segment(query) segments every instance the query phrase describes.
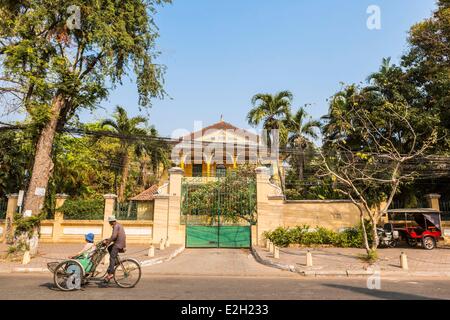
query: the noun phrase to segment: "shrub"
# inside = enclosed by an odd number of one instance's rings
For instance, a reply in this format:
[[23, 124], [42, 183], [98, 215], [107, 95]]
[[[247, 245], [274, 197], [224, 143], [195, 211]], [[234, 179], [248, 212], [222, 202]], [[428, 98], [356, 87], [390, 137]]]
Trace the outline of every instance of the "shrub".
[[104, 201], [99, 199], [97, 200], [66, 200], [61, 208], [57, 209], [64, 214], [64, 218], [70, 220], [103, 220], [104, 214]]
[[[361, 226], [347, 229], [341, 232], [337, 232], [323, 227], [318, 227], [313, 231], [309, 226], [303, 225], [305, 226], [298, 226], [294, 228], [286, 228], [280, 227], [270, 232], [265, 232], [264, 236], [277, 246], [282, 247], [286, 247], [292, 244], [305, 245], [305, 246], [318, 245], [332, 245], [337, 247], [350, 248], [350, 247], [359, 248], [363, 247], [363, 234]], [[367, 228], [371, 226], [366, 226]]]

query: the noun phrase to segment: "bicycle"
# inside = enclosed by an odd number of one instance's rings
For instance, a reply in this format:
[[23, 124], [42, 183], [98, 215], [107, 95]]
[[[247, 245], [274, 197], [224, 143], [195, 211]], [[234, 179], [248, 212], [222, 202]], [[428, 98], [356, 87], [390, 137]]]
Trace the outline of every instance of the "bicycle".
[[[104, 282], [104, 277], [106, 274], [106, 269], [103, 273], [96, 270], [108, 252], [108, 246], [103, 240], [95, 245], [95, 249], [88, 257], [80, 256], [60, 262], [52, 262], [47, 264], [48, 269], [54, 274], [54, 283], [61, 291], [71, 291], [79, 289], [90, 282]], [[117, 255], [113, 277], [116, 284], [122, 288], [132, 288], [136, 286], [140, 279], [142, 273], [140, 263], [136, 260], [131, 258], [121, 259]], [[101, 273], [102, 277], [98, 277]]]

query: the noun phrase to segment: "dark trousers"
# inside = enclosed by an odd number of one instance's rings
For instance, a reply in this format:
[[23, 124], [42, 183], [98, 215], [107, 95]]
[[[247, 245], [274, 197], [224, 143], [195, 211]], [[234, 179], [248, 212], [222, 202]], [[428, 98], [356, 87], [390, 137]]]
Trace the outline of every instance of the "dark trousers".
[[108, 274], [113, 274], [116, 262], [116, 259], [118, 255], [120, 249], [114, 245], [108, 248], [109, 253], [110, 257], [109, 262], [109, 266], [107, 270]]

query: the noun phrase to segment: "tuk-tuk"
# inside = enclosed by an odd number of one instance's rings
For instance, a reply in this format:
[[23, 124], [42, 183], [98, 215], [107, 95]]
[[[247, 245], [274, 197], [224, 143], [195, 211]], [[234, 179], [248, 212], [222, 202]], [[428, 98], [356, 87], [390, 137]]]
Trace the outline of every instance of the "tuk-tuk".
[[395, 230], [399, 231], [400, 237], [407, 242], [409, 246], [414, 247], [421, 244], [424, 249], [431, 250], [435, 248], [437, 242], [442, 238], [441, 223], [441, 212], [437, 210], [429, 208], [415, 208], [413, 209], [394, 209], [388, 210], [389, 221], [394, 225]]

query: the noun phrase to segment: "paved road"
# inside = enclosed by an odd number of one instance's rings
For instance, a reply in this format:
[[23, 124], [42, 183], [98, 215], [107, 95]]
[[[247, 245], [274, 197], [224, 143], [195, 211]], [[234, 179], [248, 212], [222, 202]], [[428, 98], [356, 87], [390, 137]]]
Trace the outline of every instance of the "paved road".
[[144, 268], [143, 277], [137, 287], [132, 289], [121, 289], [112, 284], [108, 289], [92, 284], [80, 291], [72, 292], [61, 292], [54, 287], [52, 274], [0, 274], [0, 299], [99, 299], [103, 300], [118, 299], [155, 299], [204, 300], [232, 299], [249, 300], [286, 299], [290, 300], [313, 299], [450, 299], [450, 279], [389, 279], [382, 277], [381, 290], [368, 290], [366, 278], [306, 278], [297, 274], [268, 267], [257, 263], [248, 250], [226, 250], [222, 249], [192, 250], [188, 249], [170, 262]]
[[345, 278], [329, 279], [310, 279], [302, 277], [289, 278], [281, 277], [265, 277], [261, 278], [249, 277], [165, 276], [145, 275], [137, 287], [133, 289], [121, 289], [112, 285], [107, 288], [100, 288], [96, 285], [92, 284], [80, 291], [70, 292], [61, 292], [53, 287], [52, 280], [49, 275], [11, 275], [0, 275], [0, 299], [61, 299], [65, 300], [74, 299], [97, 299], [106, 300], [117, 299], [121, 300], [132, 299], [140, 300], [147, 299], [208, 300], [227, 300], [231, 299], [246, 300], [270, 300], [286, 299], [291, 300], [314, 299], [324, 300], [335, 299], [450, 299], [450, 281], [437, 279], [405, 280], [383, 280], [381, 284], [381, 290], [367, 290], [365, 279], [349, 279]]

